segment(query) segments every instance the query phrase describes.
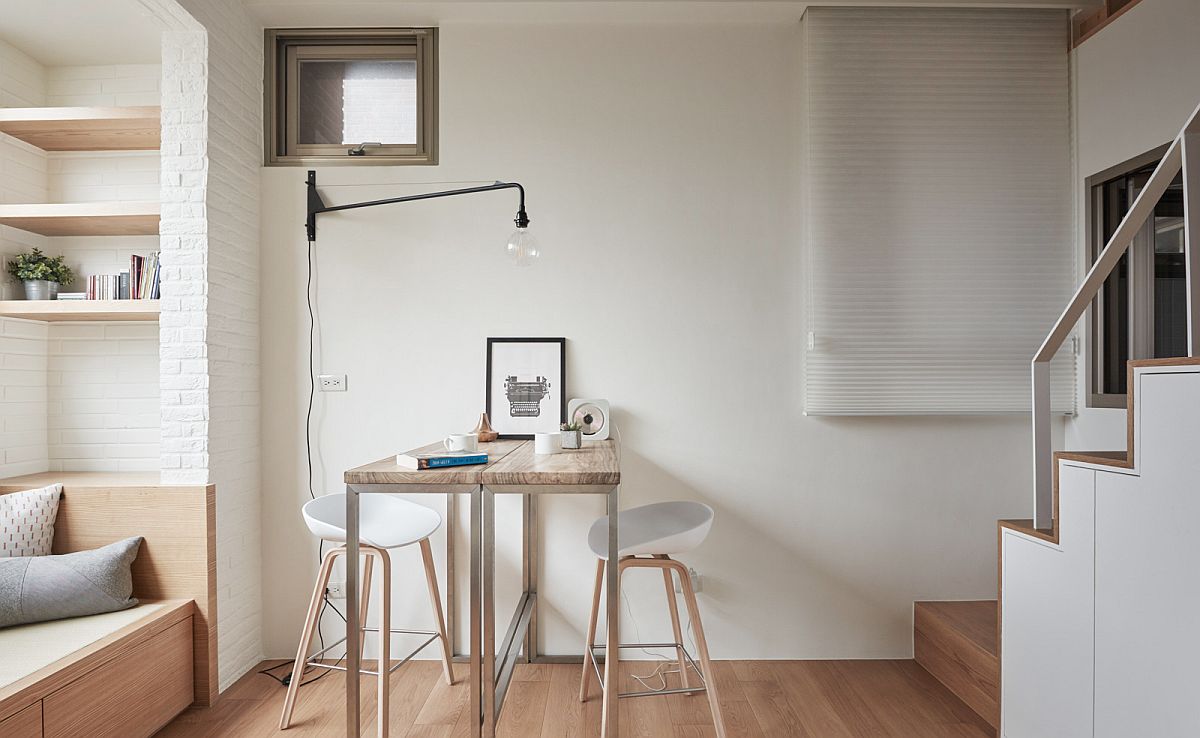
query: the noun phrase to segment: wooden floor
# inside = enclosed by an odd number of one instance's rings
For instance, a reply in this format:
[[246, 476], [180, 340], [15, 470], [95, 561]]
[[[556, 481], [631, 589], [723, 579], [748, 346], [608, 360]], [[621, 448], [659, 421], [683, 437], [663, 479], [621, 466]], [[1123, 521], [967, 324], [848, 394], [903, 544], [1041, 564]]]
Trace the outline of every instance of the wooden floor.
[[[812, 736], [818, 738], [849, 736], [881, 736], [901, 738], [992, 737], [995, 731], [912, 660], [895, 661], [725, 661], [714, 665], [729, 736]], [[251, 672], [227, 691], [212, 709], [187, 711], [158, 734], [166, 737], [235, 736], [242, 738], [283, 735], [293, 738], [344, 735], [344, 675], [337, 671], [300, 691], [292, 728], [281, 734], [277, 729], [285, 689], [270, 678]], [[599, 734], [599, 699], [578, 702], [580, 667], [572, 665], [518, 665], [498, 730], [506, 738], [594, 736]], [[446, 687], [437, 662], [425, 661], [406, 664], [393, 675], [391, 737], [396, 738], [442, 738], [467, 735], [466, 665], [458, 664], [460, 680], [455, 687]], [[705, 696], [667, 696], [620, 700], [621, 735], [633, 737], [694, 738], [714, 735]], [[364, 677], [363, 735], [374, 735], [373, 677]], [[623, 664], [627, 686], [631, 681], [627, 673], [645, 674], [654, 670], [648, 661]]]

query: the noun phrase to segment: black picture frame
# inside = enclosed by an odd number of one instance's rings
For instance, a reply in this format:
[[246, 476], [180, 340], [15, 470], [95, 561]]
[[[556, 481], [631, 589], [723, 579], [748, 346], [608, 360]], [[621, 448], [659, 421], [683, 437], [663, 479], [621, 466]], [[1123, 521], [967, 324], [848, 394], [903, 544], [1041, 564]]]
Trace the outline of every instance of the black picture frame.
[[498, 432], [501, 439], [529, 440], [533, 438], [533, 433], [505, 432], [504, 427], [509, 425], [513, 403], [510, 398], [510, 410], [502, 415], [493, 411], [493, 391], [494, 347], [498, 344], [558, 344], [558, 380], [557, 384], [558, 402], [558, 417], [551, 428], [547, 420], [547, 431], [558, 431], [561, 423], [565, 422], [567, 401], [566, 382], [565, 337], [487, 337], [485, 384], [485, 408], [493, 428]]

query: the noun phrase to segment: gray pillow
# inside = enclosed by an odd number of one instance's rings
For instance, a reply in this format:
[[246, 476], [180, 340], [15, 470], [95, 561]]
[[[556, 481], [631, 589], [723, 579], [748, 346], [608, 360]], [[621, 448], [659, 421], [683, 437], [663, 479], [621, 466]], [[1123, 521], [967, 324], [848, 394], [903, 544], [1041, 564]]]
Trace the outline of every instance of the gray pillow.
[[97, 549], [60, 555], [0, 558], [0, 627], [39, 622], [122, 610], [139, 604], [132, 594], [131, 565], [136, 558], [143, 539], [135, 536]]

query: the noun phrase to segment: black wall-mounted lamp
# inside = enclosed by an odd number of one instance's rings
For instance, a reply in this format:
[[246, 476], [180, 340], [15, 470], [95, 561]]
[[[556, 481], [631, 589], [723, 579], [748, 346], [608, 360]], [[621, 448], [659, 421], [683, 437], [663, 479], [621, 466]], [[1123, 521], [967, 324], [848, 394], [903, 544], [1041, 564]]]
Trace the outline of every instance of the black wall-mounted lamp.
[[308, 241], [313, 242], [316, 238], [316, 218], [318, 214], [383, 205], [487, 192], [506, 189], [517, 189], [519, 194], [519, 207], [514, 220], [517, 229], [509, 236], [506, 247], [508, 255], [517, 265], [526, 266], [541, 257], [541, 250], [535, 238], [528, 230], [530, 221], [525, 210], [525, 190], [521, 184], [514, 182], [498, 182], [488, 185], [337, 205], [326, 205], [316, 187], [316, 170], [309, 170], [307, 174], [307, 207], [306, 230]]

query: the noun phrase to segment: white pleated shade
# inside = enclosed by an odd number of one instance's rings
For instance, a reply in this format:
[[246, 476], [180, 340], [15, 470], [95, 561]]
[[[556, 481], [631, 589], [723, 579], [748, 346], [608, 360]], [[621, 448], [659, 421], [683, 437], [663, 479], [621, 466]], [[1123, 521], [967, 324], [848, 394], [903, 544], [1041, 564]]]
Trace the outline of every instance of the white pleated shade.
[[[1071, 182], [1067, 16], [1063, 11], [1015, 9], [849, 8], [810, 7], [805, 18], [805, 150], [807, 317], [811, 343], [805, 357], [805, 411], [811, 415], [962, 414], [1018, 412], [1030, 410], [1030, 360], [1070, 297], [1075, 281]], [[1074, 407], [1074, 360], [1067, 350], [1052, 368], [1055, 408], [1067, 412]]]

